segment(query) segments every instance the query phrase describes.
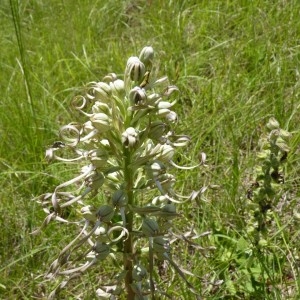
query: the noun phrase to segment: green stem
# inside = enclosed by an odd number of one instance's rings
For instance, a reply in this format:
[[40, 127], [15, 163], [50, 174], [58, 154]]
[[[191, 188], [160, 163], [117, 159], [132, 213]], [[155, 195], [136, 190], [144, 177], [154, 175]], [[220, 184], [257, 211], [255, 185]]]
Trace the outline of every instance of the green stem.
[[[134, 299], [135, 294], [130, 285], [133, 283], [132, 275], [133, 265], [133, 239], [132, 235], [133, 225], [133, 212], [127, 209], [126, 218], [126, 228], [130, 234], [124, 243], [124, 251], [123, 258], [124, 270], [126, 270], [125, 285], [127, 296], [127, 300]], [[134, 205], [133, 183], [133, 179], [132, 172], [130, 168], [131, 160], [131, 154], [129, 149], [124, 147], [123, 151], [124, 155], [124, 177], [126, 184], [126, 191], [128, 198], [128, 205]]]

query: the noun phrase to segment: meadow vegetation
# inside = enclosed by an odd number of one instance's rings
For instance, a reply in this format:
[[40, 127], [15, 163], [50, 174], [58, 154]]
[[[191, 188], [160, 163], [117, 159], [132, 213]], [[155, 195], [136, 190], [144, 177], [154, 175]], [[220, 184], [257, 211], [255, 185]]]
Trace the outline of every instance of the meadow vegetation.
[[[33, 200], [39, 195], [50, 191], [79, 170], [75, 163], [67, 167], [59, 162], [49, 164], [45, 158], [45, 149], [56, 141], [59, 128], [78, 117], [68, 106], [74, 96], [80, 94], [87, 82], [100, 81], [107, 73], [114, 72], [121, 77], [128, 57], [138, 54], [144, 46], [151, 45], [156, 53], [155, 59], [161, 76], [166, 75], [181, 92], [175, 109], [179, 117], [176, 132], [190, 135], [192, 143], [175, 158], [178, 165], [197, 164], [199, 152], [205, 152], [207, 158], [204, 166], [191, 170], [173, 170], [177, 177], [176, 190], [185, 195], [204, 186], [206, 191], [192, 202], [176, 207], [183, 217], [172, 222], [184, 232], [192, 230], [198, 234], [196, 241], [202, 248], [193, 249], [184, 243], [173, 243], [172, 248], [174, 260], [180, 261], [184, 269], [192, 271], [196, 276], [186, 275], [203, 299], [300, 299], [299, 225], [300, 219], [299, 192], [300, 50], [300, 3], [296, 0], [253, 0], [249, 1], [227, 0], [182, 1], [78, 0], [29, 1], [5, 0], [0, 3], [1, 44], [0, 73], [0, 229], [0, 299], [44, 299], [58, 282], [45, 282], [43, 275], [53, 260], [67, 243], [78, 234], [75, 227], [52, 223], [38, 235], [30, 235], [43, 221], [45, 215], [41, 207]], [[60, 299], [94, 299], [98, 284], [113, 274], [113, 264], [108, 264], [92, 270], [72, 283], [62, 294]], [[166, 268], [162, 268], [160, 286], [175, 299], [195, 299], [183, 281]], [[277, 142], [278, 150], [268, 138], [274, 129], [280, 130], [273, 118], [278, 121], [284, 141]], [[77, 210], [69, 210], [69, 218], [76, 217]]]

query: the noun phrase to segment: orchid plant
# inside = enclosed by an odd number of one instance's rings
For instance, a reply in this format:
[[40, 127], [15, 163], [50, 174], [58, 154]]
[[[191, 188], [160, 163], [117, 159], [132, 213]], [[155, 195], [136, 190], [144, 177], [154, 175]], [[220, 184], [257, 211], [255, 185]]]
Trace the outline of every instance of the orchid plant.
[[248, 209], [252, 214], [248, 221], [248, 228], [247, 233], [253, 237], [253, 243], [261, 247], [267, 246], [268, 242], [269, 230], [268, 226], [273, 217], [273, 211], [276, 207], [282, 196], [282, 186], [284, 182], [283, 172], [284, 168], [284, 163], [290, 150], [288, 144], [291, 134], [287, 131], [281, 128], [279, 122], [273, 117], [271, 117], [266, 125], [268, 131], [268, 135], [264, 136], [260, 139], [260, 150], [257, 155], [257, 164], [255, 172], [256, 179], [252, 186], [248, 191]]
[[[73, 223], [79, 227], [79, 234], [67, 245], [62, 250], [47, 272], [46, 278], [50, 279], [62, 274], [66, 278], [49, 294], [49, 299], [54, 299], [71, 278], [102, 262], [109, 257], [118, 262], [122, 261], [122, 268], [116, 276], [113, 284], [100, 286], [96, 293], [100, 299], [119, 299], [122, 295], [129, 299], [155, 299], [157, 293], [167, 294], [158, 288], [155, 279], [156, 260], [167, 262], [185, 282], [190, 290], [197, 296], [197, 292], [186, 278], [186, 274], [191, 274], [178, 266], [172, 256], [170, 239], [180, 239], [180, 235], [172, 232], [172, 220], [180, 216], [175, 205], [193, 200], [205, 190], [194, 191], [188, 196], [178, 195], [174, 190], [175, 176], [167, 172], [170, 168], [189, 169], [194, 167], [180, 167], [173, 160], [175, 149], [186, 145], [191, 141], [187, 135], [176, 135], [173, 129], [178, 121], [178, 116], [172, 109], [179, 94], [178, 87], [170, 85], [167, 77], [155, 79], [154, 52], [152, 47], [148, 46], [142, 49], [139, 57], [129, 57], [122, 80], [114, 73], [107, 74], [101, 82], [92, 82], [87, 85], [84, 95], [76, 96], [70, 105], [83, 116], [85, 123], [73, 122], [60, 128], [60, 141], [54, 143], [46, 152], [47, 159], [76, 164], [82, 168], [80, 174], [74, 178], [57, 186], [53, 192], [42, 195], [38, 199], [47, 215], [42, 226], [36, 232], [53, 220], [65, 223]], [[69, 206], [75, 207], [80, 217], [79, 221], [70, 221], [63, 217], [63, 211]], [[203, 153], [199, 166], [206, 157]], [[197, 248], [197, 244], [191, 241], [190, 245]], [[191, 229], [190, 235], [198, 234]], [[184, 239], [188, 240], [189, 236], [185, 235]]]

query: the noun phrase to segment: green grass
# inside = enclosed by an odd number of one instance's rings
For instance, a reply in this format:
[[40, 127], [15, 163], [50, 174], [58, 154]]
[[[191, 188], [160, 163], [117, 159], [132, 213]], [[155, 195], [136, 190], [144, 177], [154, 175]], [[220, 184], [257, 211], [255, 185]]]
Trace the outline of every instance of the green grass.
[[[161, 76], [166, 74], [181, 91], [181, 96], [176, 107], [179, 117], [179, 131], [190, 135], [193, 142], [180, 158], [182, 162], [195, 163], [199, 150], [207, 153], [207, 166], [190, 172], [178, 172], [177, 190], [185, 194], [204, 185], [218, 185], [217, 189], [209, 189], [200, 200], [187, 207], [181, 206], [185, 221], [174, 225], [184, 228], [193, 218], [198, 233], [209, 231], [214, 233], [197, 241], [204, 247], [216, 247], [200, 253], [191, 253], [184, 247], [179, 255], [188, 270], [192, 268], [198, 277], [191, 279], [205, 299], [298, 299], [300, 295], [298, 244], [299, 229], [299, 173], [300, 69], [299, 41], [300, 37], [299, 0], [205, 1], [128, 1], [115, 0], [103, 1], [77, 0], [29, 1], [5, 0], [0, 2], [0, 44], [1, 48], [0, 69], [0, 229], [0, 299], [43, 299], [44, 289], [50, 292], [40, 275], [44, 273], [70, 235], [76, 234], [71, 226], [52, 225], [36, 237], [29, 233], [41, 223], [44, 217], [43, 211], [32, 199], [40, 194], [51, 191], [59, 182], [70, 177], [70, 171], [60, 164], [48, 165], [44, 158], [46, 147], [56, 140], [59, 127], [72, 121], [73, 116], [68, 105], [73, 96], [79, 93], [84, 84], [90, 81], [99, 80], [109, 72], [121, 73], [128, 57], [137, 53], [146, 45], [152, 45], [156, 52]], [[251, 243], [245, 232], [248, 217], [244, 214], [246, 193], [253, 179], [259, 138], [265, 131], [265, 125], [271, 116], [275, 117], [283, 128], [293, 133], [290, 143], [291, 149], [284, 171], [285, 183], [281, 189], [286, 202], [282, 213], [277, 212], [272, 225], [274, 230], [267, 253], [244, 254]], [[65, 299], [75, 299], [74, 293], [86, 290], [80, 299], [90, 299], [95, 286], [90, 279], [100, 275], [95, 270], [86, 277], [88, 282], [75, 282]], [[175, 280], [170, 286], [168, 292], [173, 293], [174, 299], [195, 299], [186, 290], [183, 283]]]

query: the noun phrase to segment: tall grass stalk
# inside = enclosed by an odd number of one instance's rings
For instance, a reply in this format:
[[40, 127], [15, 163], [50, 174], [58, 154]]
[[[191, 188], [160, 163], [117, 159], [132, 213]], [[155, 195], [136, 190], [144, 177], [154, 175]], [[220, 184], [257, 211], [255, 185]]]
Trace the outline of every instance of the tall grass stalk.
[[36, 129], [38, 125], [36, 115], [35, 109], [33, 101], [32, 90], [30, 79], [30, 74], [29, 67], [27, 61], [27, 56], [23, 41], [20, 14], [19, 0], [9, 0], [11, 11], [15, 32], [17, 40], [18, 48], [20, 56], [20, 60], [17, 59], [18, 64], [22, 75], [24, 80], [24, 84], [26, 91], [27, 99], [29, 107], [30, 115], [22, 114], [24, 112], [21, 106], [19, 106], [19, 112], [23, 120], [32, 120], [35, 124]]

